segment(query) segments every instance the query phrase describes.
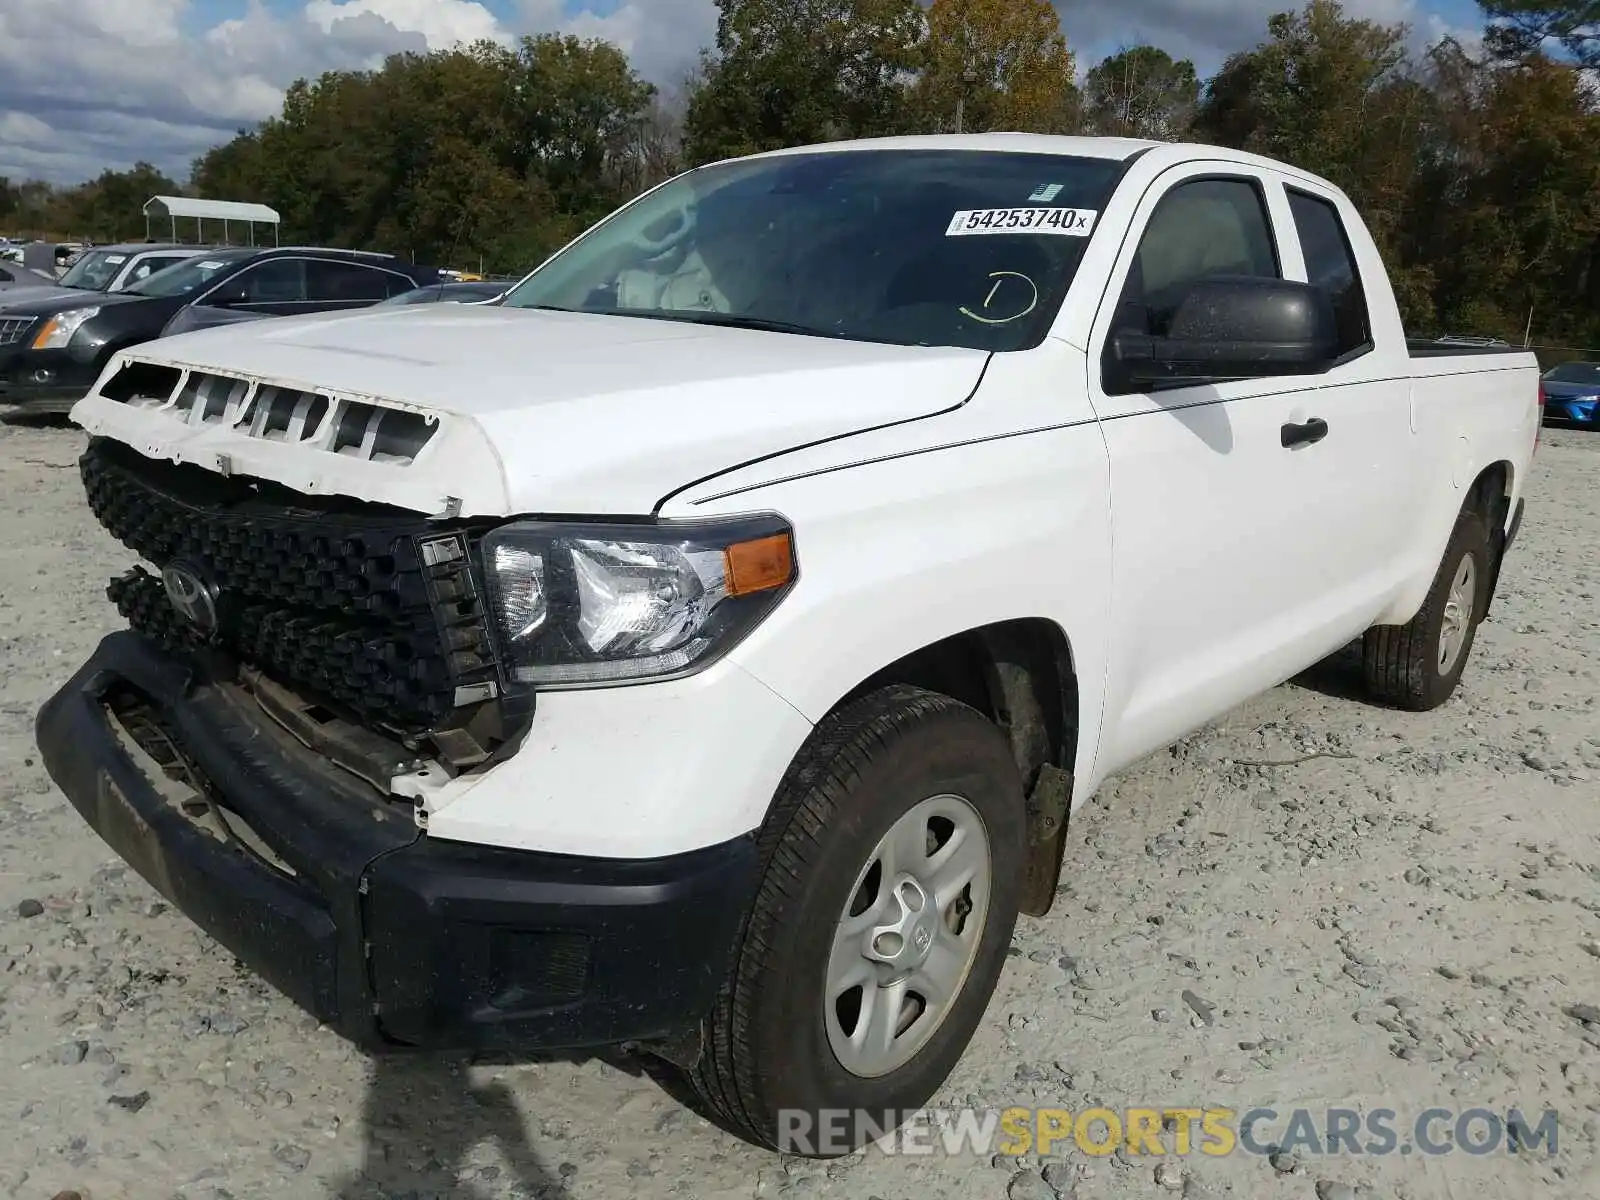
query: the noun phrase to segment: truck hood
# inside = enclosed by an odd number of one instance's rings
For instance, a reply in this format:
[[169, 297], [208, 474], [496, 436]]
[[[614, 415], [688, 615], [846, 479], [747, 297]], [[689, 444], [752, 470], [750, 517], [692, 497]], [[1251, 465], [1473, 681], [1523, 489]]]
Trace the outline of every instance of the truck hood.
[[[435, 511], [441, 504], [466, 514], [646, 514], [687, 484], [787, 450], [956, 407], [973, 395], [989, 355], [978, 350], [895, 346], [619, 316], [471, 306], [393, 307], [246, 323], [183, 334], [143, 346], [122, 356], [357, 402], [420, 412], [441, 429], [410, 462], [364, 461], [338, 449], [330, 432], [320, 449], [250, 436], [247, 415], [209, 425], [166, 406], [137, 409], [92, 393], [73, 413], [88, 429], [119, 438], [154, 456], [200, 462], [226, 454], [227, 469], [272, 479], [293, 487]], [[100, 383], [105, 386], [120, 366], [114, 361]]]

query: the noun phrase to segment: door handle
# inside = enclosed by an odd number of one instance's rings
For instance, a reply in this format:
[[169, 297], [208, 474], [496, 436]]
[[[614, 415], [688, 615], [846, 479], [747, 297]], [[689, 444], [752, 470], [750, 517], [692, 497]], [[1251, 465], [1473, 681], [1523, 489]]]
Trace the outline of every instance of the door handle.
[[1303, 423], [1286, 423], [1281, 428], [1281, 443], [1284, 448], [1291, 448], [1298, 445], [1318, 443], [1330, 433], [1328, 423], [1323, 419], [1314, 417]]

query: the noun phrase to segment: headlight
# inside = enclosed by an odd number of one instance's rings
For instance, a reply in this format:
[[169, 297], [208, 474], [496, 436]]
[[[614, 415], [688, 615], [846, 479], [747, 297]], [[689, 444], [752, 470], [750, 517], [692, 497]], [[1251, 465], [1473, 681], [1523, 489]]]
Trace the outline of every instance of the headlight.
[[773, 609], [795, 580], [797, 570], [790, 527], [778, 517], [758, 517], [692, 524], [562, 524], [533, 521], [512, 523], [490, 532], [482, 542], [483, 562], [502, 649], [514, 680], [546, 688], [629, 682], [685, 674], [705, 666], [728, 650]]
[[32, 349], [39, 350], [64, 348], [82, 325], [102, 311], [99, 307], [87, 307], [59, 313], [47, 320], [32, 344]]

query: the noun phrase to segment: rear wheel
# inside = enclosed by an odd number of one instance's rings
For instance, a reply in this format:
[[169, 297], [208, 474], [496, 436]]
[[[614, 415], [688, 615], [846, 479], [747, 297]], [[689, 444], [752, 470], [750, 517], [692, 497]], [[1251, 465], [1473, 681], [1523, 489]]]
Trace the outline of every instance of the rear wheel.
[[820, 1157], [842, 1155], [896, 1127], [925, 1103], [960, 1059], [1002, 971], [1019, 904], [1024, 836], [1022, 783], [1005, 736], [980, 713], [946, 696], [898, 685], [866, 696], [825, 720], [792, 765], [761, 836], [765, 870], [726, 990], [710, 1020], [706, 1048], [689, 1081], [710, 1115], [749, 1140], [784, 1152]]
[[1377, 626], [1366, 633], [1363, 648], [1364, 673], [1369, 690], [1379, 699], [1413, 711], [1428, 711], [1445, 703], [1455, 691], [1471, 651], [1477, 627], [1485, 612], [1492, 575], [1491, 546], [1487, 524], [1482, 514], [1470, 509], [1461, 512], [1430, 591], [1420, 611], [1404, 626]]

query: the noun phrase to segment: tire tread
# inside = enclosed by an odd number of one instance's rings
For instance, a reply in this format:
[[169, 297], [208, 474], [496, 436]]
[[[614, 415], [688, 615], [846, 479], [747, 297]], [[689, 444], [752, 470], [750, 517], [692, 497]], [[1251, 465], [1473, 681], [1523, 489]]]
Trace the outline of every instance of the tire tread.
[[1363, 673], [1367, 689], [1376, 699], [1409, 711], [1430, 711], [1448, 700], [1471, 652], [1474, 637], [1471, 629], [1451, 678], [1439, 676], [1433, 656], [1437, 639], [1436, 625], [1441, 621], [1455, 570], [1463, 551], [1478, 549], [1478, 589], [1473, 617], [1474, 629], [1482, 614], [1486, 581], [1491, 568], [1488, 532], [1482, 515], [1470, 507], [1461, 512], [1422, 607], [1407, 624], [1376, 626], [1365, 632], [1362, 649]]
[[821, 835], [874, 756], [885, 751], [900, 732], [935, 717], [960, 712], [984, 719], [975, 710], [948, 696], [905, 685], [895, 685], [869, 694], [829, 716], [818, 727], [783, 779], [757, 841], [763, 877], [739, 937], [730, 976], [707, 1023], [705, 1045], [697, 1065], [686, 1074], [690, 1088], [721, 1122], [752, 1141], [777, 1149], [771, 1114], [764, 1111], [760, 1098], [760, 1072], [750, 1046], [752, 982], [780, 950], [773, 945], [774, 928], [785, 903], [799, 891], [808, 866], [821, 854]]

